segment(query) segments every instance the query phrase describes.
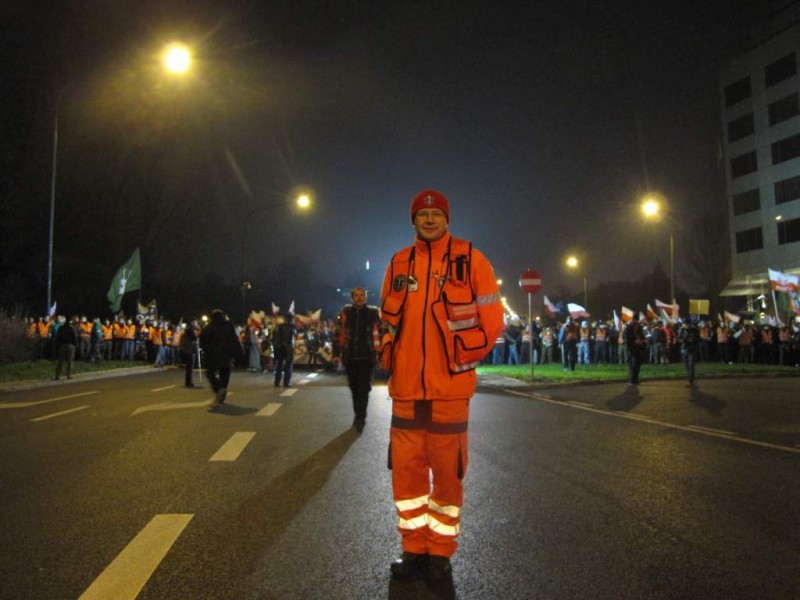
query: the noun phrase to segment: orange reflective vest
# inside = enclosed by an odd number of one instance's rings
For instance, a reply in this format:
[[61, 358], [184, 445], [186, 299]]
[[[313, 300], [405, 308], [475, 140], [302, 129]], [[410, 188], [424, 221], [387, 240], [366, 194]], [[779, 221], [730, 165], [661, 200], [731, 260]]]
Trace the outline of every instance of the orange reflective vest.
[[107, 325], [103, 324], [101, 325], [102, 331], [102, 336], [104, 341], [111, 341], [112, 339], [112, 333], [113, 333], [111, 325]]
[[591, 333], [591, 329], [588, 327], [581, 327], [580, 330], [580, 340], [583, 341], [589, 341], [590, 339]]
[[390, 330], [384, 337], [382, 363], [389, 371], [389, 393], [394, 400], [442, 400], [470, 398], [473, 394], [476, 382], [475, 367], [492, 347], [503, 328], [503, 308], [496, 278], [488, 259], [467, 241], [456, 239], [447, 232], [441, 239], [431, 242], [421, 240], [395, 254], [386, 270], [381, 295], [381, 317]]

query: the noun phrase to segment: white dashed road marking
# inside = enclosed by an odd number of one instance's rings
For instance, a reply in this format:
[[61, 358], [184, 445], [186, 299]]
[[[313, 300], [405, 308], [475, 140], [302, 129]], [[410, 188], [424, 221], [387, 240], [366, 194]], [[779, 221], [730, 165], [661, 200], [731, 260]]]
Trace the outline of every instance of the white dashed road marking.
[[149, 405], [137, 408], [132, 414], [132, 416], [145, 412], [174, 410], [181, 409], [207, 407], [213, 402], [205, 399], [204, 401], [195, 402], [173, 403], [162, 403], [153, 405]]
[[135, 599], [172, 546], [192, 518], [193, 514], [162, 514], [154, 517], [150, 522], [121, 552], [81, 596], [79, 600], [105, 600], [111, 598], [118, 600]]
[[707, 432], [730, 436], [734, 436], [739, 435], [735, 432], [732, 432], [723, 430], [696, 425], [688, 425], [687, 428]]
[[256, 432], [236, 432], [208, 461], [235, 461], [256, 434]]
[[297, 392], [297, 388], [288, 388], [283, 391], [280, 395], [281, 396], [291, 397], [292, 396]]
[[277, 403], [270, 403], [266, 405], [266, 406], [256, 413], [256, 416], [272, 416], [283, 404]]
[[36, 418], [31, 419], [31, 421], [36, 422], [45, 420], [57, 417], [75, 412], [89, 408], [89, 406], [82, 406], [79, 407], [44, 416]]
[[315, 378], [319, 375], [318, 374], [317, 372], [312, 372], [314, 373], [309, 373], [305, 376], [308, 378]]
[[66, 396], [62, 396], [45, 400], [29, 402], [7, 403], [0, 403], [0, 409], [11, 408], [23, 408], [68, 399], [76, 398], [99, 393], [98, 391], [90, 391]]
[[171, 386], [167, 386], [159, 388], [157, 388], [150, 391], [154, 393], [170, 389], [177, 387], [176, 385], [169, 385]]

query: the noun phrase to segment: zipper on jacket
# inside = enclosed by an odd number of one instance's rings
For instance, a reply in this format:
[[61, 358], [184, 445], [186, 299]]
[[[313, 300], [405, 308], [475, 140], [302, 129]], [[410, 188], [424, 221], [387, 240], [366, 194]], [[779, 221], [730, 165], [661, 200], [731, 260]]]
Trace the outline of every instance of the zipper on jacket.
[[423, 399], [427, 399], [427, 393], [425, 383], [426, 351], [426, 328], [428, 308], [428, 302], [432, 263], [433, 261], [431, 244], [426, 239], [426, 243], [428, 251], [428, 262], [425, 289], [425, 299], [423, 309], [422, 340], [422, 352], [423, 360], [421, 372], [421, 385], [423, 392]]

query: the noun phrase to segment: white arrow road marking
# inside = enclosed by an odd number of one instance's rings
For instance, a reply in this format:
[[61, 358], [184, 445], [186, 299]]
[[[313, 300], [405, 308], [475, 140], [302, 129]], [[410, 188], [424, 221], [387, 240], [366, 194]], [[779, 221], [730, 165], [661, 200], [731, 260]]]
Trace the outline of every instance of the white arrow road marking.
[[236, 432], [208, 461], [235, 461], [256, 434], [256, 432]]
[[0, 403], [0, 409], [11, 408], [24, 408], [52, 402], [91, 395], [99, 393], [99, 391], [90, 391], [66, 396], [62, 396], [45, 400], [29, 402], [5, 403]]
[[41, 421], [60, 416], [75, 412], [89, 408], [89, 406], [82, 406], [79, 407], [52, 414], [36, 418], [31, 419], [31, 421], [36, 422]]
[[154, 517], [108, 566], [81, 596], [79, 600], [105, 600], [111, 598], [118, 600], [135, 599], [174, 543], [192, 518], [193, 514], [162, 514]]
[[159, 388], [157, 388], [150, 391], [154, 393], [170, 389], [177, 387], [176, 385], [169, 385], [171, 386], [167, 386]]
[[206, 401], [177, 403], [164, 403], [145, 406], [137, 408], [132, 414], [132, 416], [145, 412], [154, 411], [162, 411], [182, 409], [207, 407], [213, 403], [213, 401], [205, 400]]
[[269, 403], [259, 411], [256, 414], [256, 416], [272, 416], [283, 404], [277, 403]]
[[289, 397], [293, 396], [297, 391], [297, 389], [295, 388], [288, 388], [281, 393], [280, 396], [284, 396]]

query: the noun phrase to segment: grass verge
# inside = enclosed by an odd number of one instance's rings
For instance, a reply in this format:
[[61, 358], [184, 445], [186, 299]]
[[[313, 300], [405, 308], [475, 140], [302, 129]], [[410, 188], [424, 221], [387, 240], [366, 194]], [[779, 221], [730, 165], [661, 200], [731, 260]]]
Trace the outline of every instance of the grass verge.
[[[55, 373], [56, 361], [48, 360], [34, 360], [0, 365], [0, 382], [8, 382], [52, 379]], [[90, 373], [114, 369], [140, 367], [147, 363], [127, 361], [105, 361], [98, 363], [88, 363], [77, 359], [73, 365], [73, 374]], [[62, 376], [66, 375], [62, 371]]]

